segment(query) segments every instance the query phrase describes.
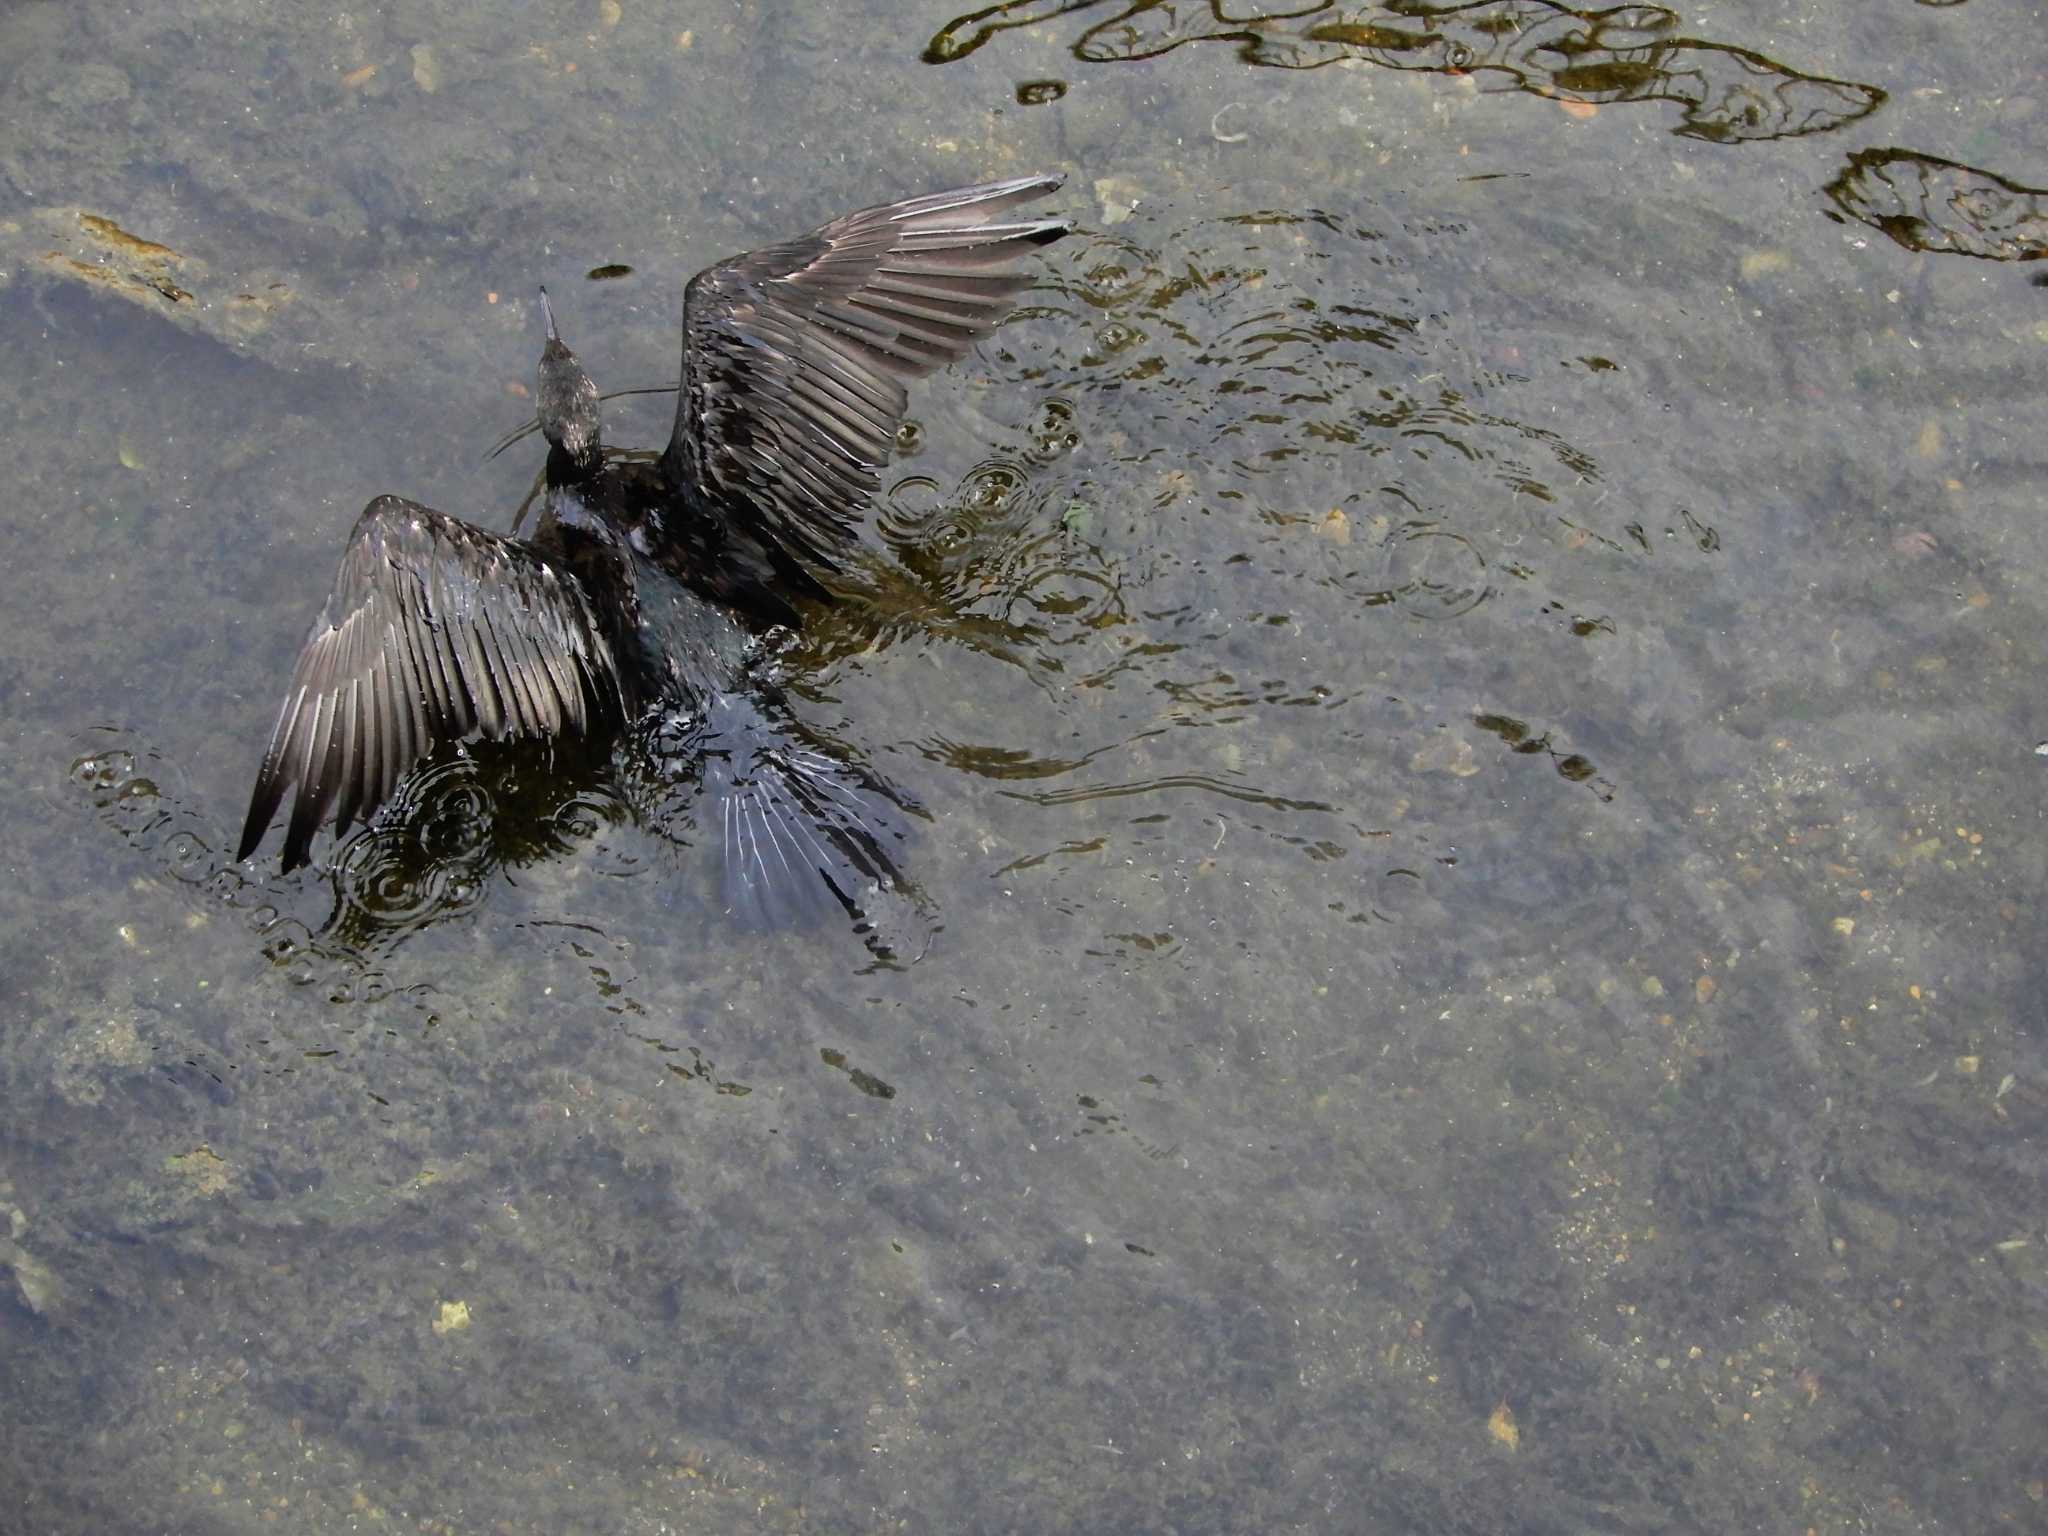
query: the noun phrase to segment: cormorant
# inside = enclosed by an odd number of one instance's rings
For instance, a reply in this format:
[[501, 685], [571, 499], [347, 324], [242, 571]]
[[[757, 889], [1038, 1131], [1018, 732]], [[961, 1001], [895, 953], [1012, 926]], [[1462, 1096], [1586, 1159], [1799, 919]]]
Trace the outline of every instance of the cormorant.
[[798, 602], [830, 599], [822, 580], [852, 545], [907, 406], [905, 384], [959, 358], [1004, 319], [1031, 278], [1015, 270], [1024, 255], [1067, 234], [1064, 221], [999, 217], [1057, 188], [1061, 177], [1029, 177], [942, 192], [850, 213], [800, 238], [734, 257], [698, 273], [686, 287], [676, 425], [658, 463], [613, 460], [602, 448], [596, 388], [548, 318], [535, 412], [549, 443], [544, 512], [531, 540], [505, 537], [402, 498], [380, 495], [359, 517], [328, 601], [306, 637], [256, 781], [237, 859], [255, 851], [287, 794], [295, 790], [282, 856], [286, 872], [306, 863], [312, 836], [331, 817], [338, 837], [380, 805], [410, 768], [448, 740], [620, 731], [668, 775], [698, 769], [723, 825], [728, 905], [770, 919], [828, 889], [849, 910], [859, 909], [862, 883], [891, 883], [895, 800], [869, 773], [804, 736], [774, 680], [777, 632], [802, 622]]

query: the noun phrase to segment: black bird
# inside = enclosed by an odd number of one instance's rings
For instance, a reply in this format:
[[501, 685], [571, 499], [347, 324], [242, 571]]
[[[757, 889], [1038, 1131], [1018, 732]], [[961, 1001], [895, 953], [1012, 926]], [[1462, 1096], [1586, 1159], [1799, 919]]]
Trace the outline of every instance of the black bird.
[[[722, 849], [726, 909], [748, 923], [763, 926], [819, 910], [827, 897], [872, 932], [901, 880], [889, 846], [905, 836], [901, 800], [860, 764], [806, 733], [789, 706], [779, 681], [780, 643], [789, 629], [760, 613], [781, 603], [772, 591], [753, 594], [752, 610], [708, 596], [690, 578], [700, 567], [659, 536], [673, 507], [665, 482], [642, 461], [608, 461], [602, 449], [598, 389], [563, 342], [543, 289], [547, 336], [539, 376], [537, 419], [550, 445], [536, 542], [551, 548], [587, 598], [615, 658], [634, 764], [643, 769], [640, 800], [658, 831], [673, 829], [675, 788], [695, 780], [708, 797]], [[731, 571], [713, 570], [711, 586], [732, 588]]]
[[256, 850], [287, 794], [295, 790], [282, 856], [287, 872], [306, 862], [312, 837], [331, 816], [339, 837], [389, 797], [402, 775], [442, 743], [463, 739], [628, 731], [647, 756], [674, 767], [695, 758], [725, 826], [729, 901], [773, 917], [801, 888], [778, 871], [809, 869], [848, 906], [858, 900], [844, 885], [894, 873], [880, 839], [893, 799], [860, 769], [804, 738], [773, 681], [774, 632], [801, 622], [798, 602], [828, 600], [823, 582], [852, 545], [907, 406], [906, 383], [957, 359], [1002, 321], [1031, 279], [1015, 269], [1025, 254], [1068, 233], [1065, 222], [1000, 217], [1056, 188], [1061, 177], [1030, 177], [943, 192], [850, 213], [803, 237], [732, 258], [700, 272], [686, 288], [675, 432], [655, 465], [608, 458], [601, 444], [597, 390], [548, 321], [536, 412], [550, 445], [545, 512], [531, 540], [510, 539], [396, 496], [378, 497], [359, 517], [328, 602], [304, 642], [255, 785], [237, 858]]

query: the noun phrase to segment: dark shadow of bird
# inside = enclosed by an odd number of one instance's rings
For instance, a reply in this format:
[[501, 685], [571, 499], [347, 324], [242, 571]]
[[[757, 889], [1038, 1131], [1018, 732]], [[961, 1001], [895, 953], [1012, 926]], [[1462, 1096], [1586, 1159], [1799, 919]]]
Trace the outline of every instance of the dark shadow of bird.
[[289, 794], [283, 869], [304, 865], [315, 833], [331, 819], [338, 838], [377, 810], [421, 761], [448, 741], [560, 737], [616, 740], [650, 824], [667, 833], [687, 825], [722, 847], [724, 904], [739, 919], [771, 926], [832, 906], [860, 921], [904, 886], [896, 852], [907, 834], [906, 802], [841, 746], [805, 730], [779, 679], [782, 645], [851, 551], [907, 405], [906, 384], [958, 359], [1005, 318], [1031, 279], [1017, 269], [1024, 256], [1068, 233], [1064, 221], [1005, 217], [1060, 185], [1059, 177], [1031, 177], [944, 192], [850, 213], [803, 237], [719, 262], [686, 286], [676, 426], [660, 458], [608, 454], [602, 441], [597, 389], [547, 316], [536, 416], [549, 445], [542, 512], [530, 539], [508, 538], [394, 495], [376, 498], [359, 517], [327, 603], [307, 634], [257, 778], [237, 858], [255, 851]]

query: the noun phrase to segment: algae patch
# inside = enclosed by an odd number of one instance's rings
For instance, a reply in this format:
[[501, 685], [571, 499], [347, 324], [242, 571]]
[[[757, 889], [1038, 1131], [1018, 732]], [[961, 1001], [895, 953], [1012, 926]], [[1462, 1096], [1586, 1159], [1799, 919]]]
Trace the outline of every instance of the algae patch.
[[225, 1193], [231, 1182], [229, 1165], [207, 1145], [201, 1144], [188, 1152], [168, 1156], [164, 1163], [165, 1172], [184, 1184], [191, 1193], [201, 1196], [209, 1196]]
[[61, 275], [99, 286], [142, 303], [189, 303], [195, 296], [173, 276], [189, 265], [188, 258], [168, 246], [134, 235], [106, 217], [75, 210], [54, 210], [49, 220], [60, 227], [67, 222], [75, 226], [67, 249], [53, 249], [43, 255], [44, 264]]
[[32, 243], [21, 255], [52, 277], [101, 289], [162, 314], [194, 317], [186, 323], [204, 331], [219, 329], [223, 319], [231, 335], [244, 336], [263, 328], [272, 314], [295, 299], [294, 290], [283, 281], [238, 279], [244, 286], [224, 292], [236, 278], [215, 280], [207, 262], [174, 247], [134, 233], [112, 219], [75, 206], [41, 210], [32, 218], [30, 231], [17, 224], [0, 229], [0, 235], [27, 236]]

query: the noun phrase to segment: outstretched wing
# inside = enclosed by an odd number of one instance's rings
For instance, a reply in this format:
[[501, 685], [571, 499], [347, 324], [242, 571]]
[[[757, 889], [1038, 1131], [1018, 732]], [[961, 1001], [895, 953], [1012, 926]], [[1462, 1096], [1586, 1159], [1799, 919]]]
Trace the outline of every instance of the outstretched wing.
[[998, 221], [1000, 216], [1057, 188], [1063, 177], [1036, 176], [958, 189], [854, 212], [796, 240], [729, 259], [696, 275], [686, 289], [681, 380], [675, 429], [664, 459], [669, 481], [696, 487], [714, 509], [774, 554], [830, 570], [851, 539], [907, 407], [905, 384], [960, 358], [1009, 313], [1030, 278], [1014, 269], [1024, 256], [1069, 232], [1063, 220]]
[[403, 499], [386, 496], [371, 502], [357, 522], [326, 605], [307, 635], [259, 772], [237, 858], [245, 858], [258, 846], [286, 794], [296, 788], [282, 859], [287, 872], [306, 862], [310, 839], [332, 812], [338, 836], [385, 801], [403, 773], [440, 743], [478, 733], [490, 738], [584, 732], [599, 718], [617, 718], [622, 699], [614, 659], [578, 585], [533, 548]]

